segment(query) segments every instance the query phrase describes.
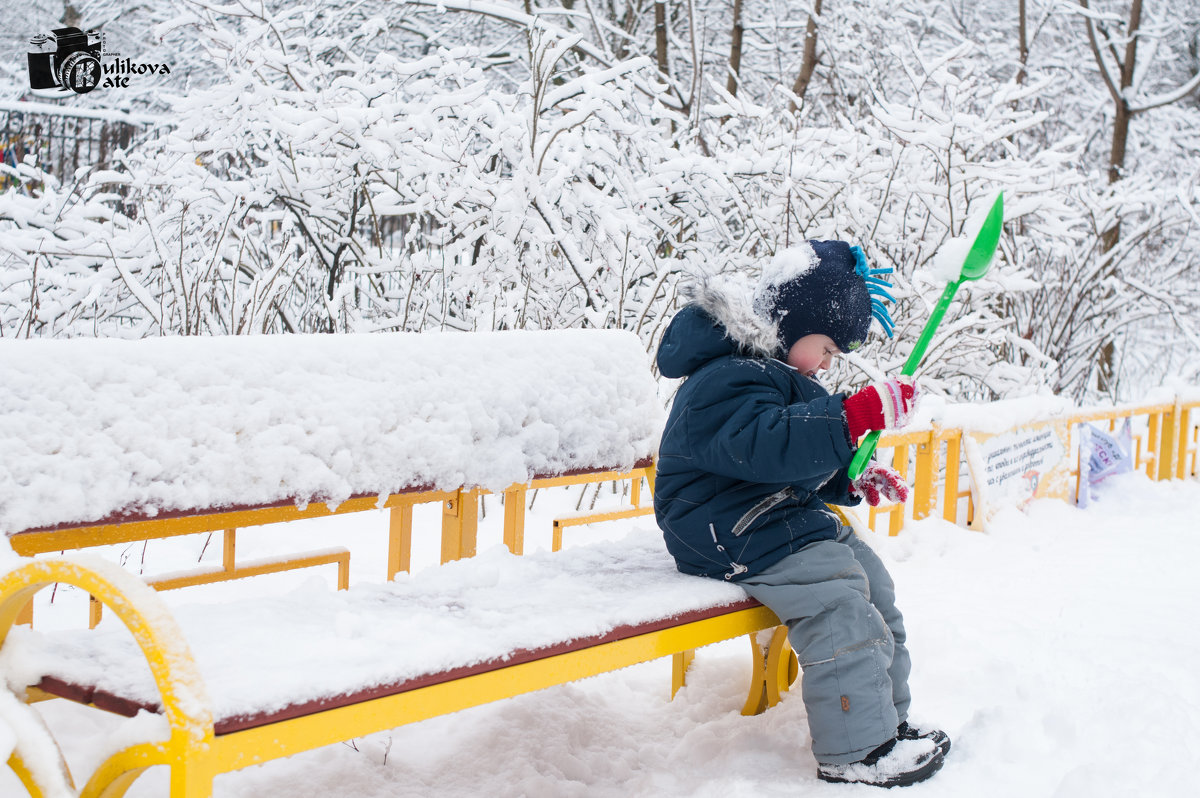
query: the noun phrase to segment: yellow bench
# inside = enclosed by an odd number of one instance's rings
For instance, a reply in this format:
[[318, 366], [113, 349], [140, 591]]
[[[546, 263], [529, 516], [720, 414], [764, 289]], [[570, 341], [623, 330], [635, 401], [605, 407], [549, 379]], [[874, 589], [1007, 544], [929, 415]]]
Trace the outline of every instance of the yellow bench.
[[[743, 713], [754, 714], [777, 702], [798, 672], [779, 619], [732, 586], [678, 574], [653, 533], [620, 542], [517, 557], [493, 549], [483, 558], [459, 562], [386, 584], [365, 584], [304, 598], [302, 613], [275, 612], [269, 598], [192, 609], [183, 626], [148, 585], [111, 563], [86, 555], [28, 560], [0, 578], [0, 644], [17, 647], [20, 662], [46, 665], [22, 698], [28, 702], [56, 695], [129, 716], [141, 709], [162, 713], [169, 731], [161, 739], [130, 746], [112, 756], [85, 780], [80, 796], [120, 796], [148, 766], [169, 766], [171, 798], [209, 796], [216, 775], [416, 721], [671, 655], [673, 659], [673, 692], [680, 687], [695, 648], [750, 634], [753, 672]], [[533, 641], [506, 650], [480, 651], [470, 625], [456, 643], [454, 622], [437, 600], [421, 602], [422, 590], [449, 589], [481, 568], [502, 570], [528, 588], [497, 587], [501, 600], [528, 603], [505, 614], [511, 639]], [[13, 623], [35, 592], [56, 582], [74, 585], [96, 597], [127, 626], [137, 647], [122, 652], [107, 628], [37, 634]], [[342, 659], [339, 669], [307, 662], [302, 667], [330, 674], [327, 683], [278, 686], [281, 665], [265, 660], [275, 640], [293, 639], [293, 633], [337, 639], [337, 631], [319, 626], [324, 612], [357, 619], [367, 612], [386, 612], [390, 623], [348, 646], [321, 646]], [[29, 763], [47, 761], [46, 739], [23, 739], [8, 762], [33, 796], [52, 795], [55, 787], [71, 782], [64, 763], [57, 775], [31, 769]], [[395, 638], [439, 623], [438, 644], [399, 656]], [[286, 701], [273, 694], [259, 710], [245, 700], [260, 687], [240, 682], [243, 673], [266, 680], [266, 690], [288, 690]], [[107, 666], [95, 672], [63, 653], [92, 650], [103, 651]], [[145, 670], [142, 658], [150, 667], [145, 685], [106, 684], [106, 677]], [[546, 594], [566, 573], [576, 601], [546, 601]], [[267, 628], [237, 622], [266, 611], [274, 619]], [[396, 673], [361, 677], [360, 671], [376, 669], [383, 659]], [[472, 613], [471, 599], [465, 596], [454, 600], [457, 613]], [[204, 613], [230, 613], [233, 629], [225, 626]], [[618, 620], [597, 626], [596, 612], [612, 614]], [[358, 660], [343, 652], [367, 647]]]
[[[16, 717], [20, 734], [9, 764], [32, 795], [77, 794], [60, 756], [26, 703], [57, 695], [127, 715], [149, 708], [165, 718], [161, 738], [126, 747], [81, 780], [82, 796], [120, 797], [148, 766], [167, 765], [173, 798], [209, 796], [216, 775], [332, 743], [669, 655], [677, 690], [696, 647], [750, 634], [754, 669], [744, 711], [754, 713], [773, 703], [795, 678], [796, 666], [776, 617], [732, 586], [677, 574], [656, 532], [642, 536], [659, 563], [640, 572], [620, 550], [600, 556], [589, 546], [522, 556], [526, 494], [531, 489], [614, 479], [632, 479], [632, 505], [564, 519], [554, 527], [556, 549], [565, 526], [652, 512], [639, 493], [643, 478], [653, 491], [652, 452], [662, 409], [641, 341], [626, 331], [570, 331], [400, 335], [3, 342], [5, 375], [0, 392], [0, 532], [23, 560], [0, 579], [0, 643], [6, 653], [46, 645], [45, 669], [15, 673], [0, 673], [16, 694], [0, 686], [0, 720]], [[594, 573], [640, 575], [639, 588], [592, 591], [596, 599], [623, 599], [638, 613], [591, 618], [591, 626], [573, 627], [573, 613], [595, 607], [581, 598], [549, 601], [535, 589], [513, 589], [500, 594], [519, 603], [491, 628], [516, 636], [479, 653], [475, 636], [462, 639], [454, 655], [431, 656], [454, 619], [420, 612], [419, 593], [403, 593], [419, 581], [491, 566], [475, 560], [479, 499], [488, 490], [504, 494], [504, 551], [491, 548], [483, 557], [507, 557], [505, 568], [542, 570], [548, 584], [590, 550], [603, 568], [580, 569], [571, 583], [590, 584]], [[342, 681], [332, 686], [278, 678], [290, 670], [246, 659], [288, 638], [280, 629], [287, 620], [316, 619], [319, 608], [380, 596], [394, 619], [424, 618], [427, 631], [399, 638], [371, 634], [361, 643], [416, 651], [407, 670], [365, 676], [349, 661], [325, 669]], [[388, 509], [388, 552], [381, 583], [348, 585], [348, 552], [331, 549], [247, 562], [237, 557], [237, 529], [372, 509]], [[292, 612], [269, 612], [275, 597], [252, 600], [211, 639], [186, 622], [187, 606], [169, 612], [157, 590], [336, 563], [339, 588]], [[56, 557], [55, 552], [198, 532], [224, 534], [222, 564], [146, 583], [111, 563], [85, 553]], [[43, 635], [19, 624], [37, 591], [56, 582], [73, 585], [93, 596], [92, 628]], [[441, 566], [407, 577], [414, 504], [441, 503]], [[101, 606], [126, 625], [136, 646], [120, 656], [121, 666], [92, 674], [56, 645], [67, 639], [117, 658]], [[280, 690], [269, 707], [225, 702], [223, 678], [196, 665], [227, 661], [233, 671], [264, 677], [262, 690]], [[340, 625], [327, 623], [304, 632], [334, 655]], [[106, 683], [106, 677], [141, 670], [148, 674], [143, 686]], [[657, 603], [646, 596], [670, 583], [684, 603]], [[530, 618], [552, 635], [526, 641], [521, 634]], [[212, 657], [240, 634], [248, 638], [241, 648]]]

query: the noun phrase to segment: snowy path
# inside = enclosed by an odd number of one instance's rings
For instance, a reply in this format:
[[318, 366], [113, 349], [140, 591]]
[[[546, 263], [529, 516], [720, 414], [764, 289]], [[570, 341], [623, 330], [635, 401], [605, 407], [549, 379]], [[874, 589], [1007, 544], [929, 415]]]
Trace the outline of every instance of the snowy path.
[[[944, 770], [930, 782], [904, 790], [904, 796], [1049, 796], [1071, 798], [1106, 796], [1192, 796], [1200, 760], [1200, 643], [1194, 618], [1200, 592], [1193, 570], [1200, 557], [1200, 482], [1156, 484], [1131, 474], [1110, 485], [1102, 501], [1085, 512], [1055, 501], [997, 517], [989, 534], [968, 532], [937, 521], [920, 523], [896, 538], [874, 540], [895, 575], [914, 654], [914, 720], [940, 724], [955, 740]], [[700, 651], [689, 688], [668, 703], [669, 664], [658, 662], [359, 740], [356, 749], [342, 744], [217, 779], [218, 798], [276, 795], [375, 798], [511, 796], [832, 796], [881, 795], [875, 788], [829, 785], [816, 781], [799, 693], [760, 717], [739, 716], [748, 664], [744, 640]], [[123, 723], [55, 701], [42, 709], [84, 771], [100, 739]], [[164, 774], [146, 774], [129, 795], [164, 795]]]

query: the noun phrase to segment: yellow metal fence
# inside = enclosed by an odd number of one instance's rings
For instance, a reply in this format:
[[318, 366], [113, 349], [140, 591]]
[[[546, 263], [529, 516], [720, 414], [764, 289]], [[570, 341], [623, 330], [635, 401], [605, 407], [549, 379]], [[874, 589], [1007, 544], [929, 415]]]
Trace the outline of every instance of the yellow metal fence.
[[[965, 453], [964, 438], [970, 430], [933, 425], [930, 429], [885, 434], [881, 437], [875, 458], [900, 472], [912, 486], [912, 495], [906, 504], [870, 508], [867, 523], [875, 531], [896, 535], [907, 521], [924, 519], [938, 515], [953, 523], [971, 527], [975, 521], [975, 508], [970, 483], [972, 478]], [[1200, 430], [1200, 402], [1177, 399], [1171, 402], [1100, 409], [1084, 409], [1068, 415], [1031, 421], [1029, 426], [1064, 422], [1068, 431], [1072, 481], [1070, 495], [1073, 499], [1078, 488], [1078, 424], [1106, 425], [1111, 432], [1127, 417], [1131, 422], [1133, 467], [1155, 480], [1178, 479], [1197, 476], [1198, 434]]]

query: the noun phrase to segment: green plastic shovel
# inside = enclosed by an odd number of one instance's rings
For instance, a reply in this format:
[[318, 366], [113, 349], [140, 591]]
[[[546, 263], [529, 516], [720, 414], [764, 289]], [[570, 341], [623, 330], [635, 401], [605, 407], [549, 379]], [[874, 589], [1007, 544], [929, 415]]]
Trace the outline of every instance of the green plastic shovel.
[[[980, 279], [987, 273], [998, 244], [1003, 224], [1003, 196], [1002, 191], [996, 198], [984, 221], [982, 226], [965, 259], [958, 279], [948, 283], [930, 316], [916, 344], [901, 371], [902, 375], [913, 376], [918, 368], [935, 333], [958, 289], [964, 281]], [[863, 440], [852, 460], [848, 472], [851, 480], [856, 479], [861, 475], [875, 450], [881, 433], [874, 429]]]

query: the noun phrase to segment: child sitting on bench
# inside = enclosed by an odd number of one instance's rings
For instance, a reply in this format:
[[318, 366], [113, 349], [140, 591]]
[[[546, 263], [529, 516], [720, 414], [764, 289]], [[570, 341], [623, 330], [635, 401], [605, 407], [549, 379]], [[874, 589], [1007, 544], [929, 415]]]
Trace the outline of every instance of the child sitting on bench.
[[685, 379], [675, 397], [662, 438], [657, 466], [655, 511], [668, 548], [681, 572], [736, 582], [789, 626], [789, 638], [804, 671], [802, 688], [820, 780], [899, 787], [926, 779], [940, 768], [951, 741], [942, 731], [918, 729], [908, 724], [910, 658], [892, 581], [879, 557], [824, 505], [906, 500], [907, 486], [895, 471], [874, 463], [853, 483], [846, 470], [863, 433], [902, 426], [914, 405], [917, 389], [905, 379], [891, 379], [848, 396], [828, 393], [816, 379], [837, 355], [862, 345], [874, 316], [891, 335], [891, 320], [882, 304], [887, 270], [870, 270], [861, 250], [841, 241], [813, 241], [778, 254], [765, 269], [752, 299], [707, 282], [689, 288], [691, 302], [671, 320], [656, 357], [663, 376]]

